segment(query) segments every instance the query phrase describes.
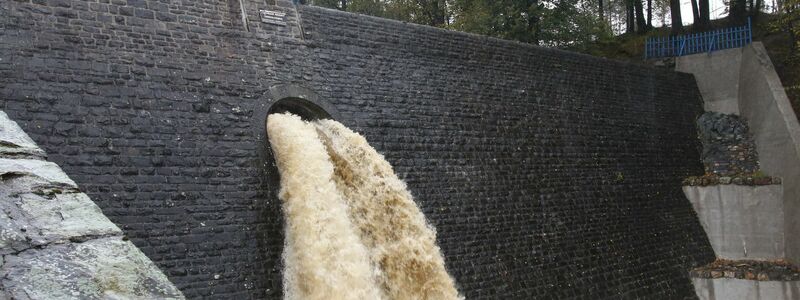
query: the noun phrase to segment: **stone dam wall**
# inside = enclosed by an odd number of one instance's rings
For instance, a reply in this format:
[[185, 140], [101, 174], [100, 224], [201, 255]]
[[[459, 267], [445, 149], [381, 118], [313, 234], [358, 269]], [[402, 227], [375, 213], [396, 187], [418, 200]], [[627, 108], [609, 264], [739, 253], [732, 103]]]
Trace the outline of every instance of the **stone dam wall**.
[[[715, 257], [694, 211], [681, 190], [681, 178], [703, 172], [694, 120], [702, 113], [702, 103], [693, 76], [494, 39], [306, 6], [295, 7], [286, 1], [20, 0], [0, 2], [0, 105], [94, 201], [142, 252], [158, 265], [187, 298], [281, 298], [282, 223], [276, 174], [264, 136], [264, 121], [270, 104], [289, 96], [316, 100], [342, 123], [359, 132], [392, 163], [435, 228], [448, 267], [462, 293], [470, 299], [529, 299], [533, 297], [694, 297], [688, 269]], [[260, 9], [284, 12], [284, 26], [260, 22]]]

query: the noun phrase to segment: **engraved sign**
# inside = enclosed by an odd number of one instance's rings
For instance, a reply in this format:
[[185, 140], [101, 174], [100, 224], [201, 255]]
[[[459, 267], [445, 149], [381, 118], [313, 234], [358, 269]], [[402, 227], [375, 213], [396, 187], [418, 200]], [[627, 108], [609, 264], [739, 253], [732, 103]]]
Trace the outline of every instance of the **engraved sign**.
[[285, 17], [286, 13], [281, 12], [277, 11], [265, 10], [260, 10], [260, 14], [261, 20], [264, 23], [281, 26], [286, 26]]

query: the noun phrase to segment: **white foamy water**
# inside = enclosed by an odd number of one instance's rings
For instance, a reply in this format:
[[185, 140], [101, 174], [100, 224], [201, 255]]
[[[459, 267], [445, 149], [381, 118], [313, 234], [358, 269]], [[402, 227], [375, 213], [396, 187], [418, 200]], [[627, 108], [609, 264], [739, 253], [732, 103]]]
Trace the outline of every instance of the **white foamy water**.
[[390, 164], [361, 136], [337, 122], [329, 120], [306, 122], [291, 114], [273, 114], [268, 117], [267, 129], [281, 176], [281, 197], [286, 224], [286, 241], [284, 253], [284, 294], [286, 299], [460, 299], [455, 283], [446, 271], [443, 257], [435, 241], [435, 230], [428, 222], [403, 183], [395, 174]]

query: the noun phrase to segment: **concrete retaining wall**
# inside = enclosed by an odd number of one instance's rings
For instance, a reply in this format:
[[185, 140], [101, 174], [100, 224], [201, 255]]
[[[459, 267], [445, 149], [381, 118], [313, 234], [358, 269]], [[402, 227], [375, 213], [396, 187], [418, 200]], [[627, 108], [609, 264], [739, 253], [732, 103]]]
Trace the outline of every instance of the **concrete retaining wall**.
[[741, 48], [718, 51], [711, 54], [699, 54], [680, 57], [676, 59], [675, 71], [690, 73], [694, 74], [699, 88], [704, 98], [704, 107], [706, 111], [715, 111], [730, 114], [739, 114], [739, 73], [741, 66], [742, 52]]
[[[759, 41], [745, 47], [715, 52], [711, 54], [698, 54], [676, 58], [676, 70], [694, 74], [704, 99], [706, 110], [727, 113], [737, 113], [747, 120], [755, 140], [762, 170], [769, 175], [782, 177], [784, 185], [783, 199], [786, 218], [784, 231], [790, 236], [800, 232], [800, 164], [800, 126], [776, 72], [763, 46]], [[786, 248], [786, 258], [796, 263], [800, 262], [800, 240], [788, 238]], [[734, 97], [738, 98], [735, 104], [731, 101]]]
[[753, 186], [733, 185], [715, 185], [706, 187], [696, 186], [684, 186], [684, 192], [692, 203], [718, 257], [728, 259], [776, 259], [785, 257], [784, 212], [782, 185]]
[[[756, 144], [762, 170], [771, 175], [783, 177], [784, 182], [784, 206], [786, 217], [785, 231], [791, 236], [800, 232], [800, 165], [800, 126], [776, 72], [762, 44], [756, 43], [743, 50], [739, 95], [740, 99], [739, 104], [741, 115], [749, 122]], [[787, 239], [787, 247], [786, 254], [788, 259], [796, 263], [800, 263], [800, 239]]]
[[746, 299], [750, 300], [761, 299], [777, 300], [788, 299], [796, 299], [800, 298], [800, 281], [761, 281], [738, 279], [721, 278], [715, 279], [693, 278], [693, 282], [699, 299], [704, 300], [729, 300]]

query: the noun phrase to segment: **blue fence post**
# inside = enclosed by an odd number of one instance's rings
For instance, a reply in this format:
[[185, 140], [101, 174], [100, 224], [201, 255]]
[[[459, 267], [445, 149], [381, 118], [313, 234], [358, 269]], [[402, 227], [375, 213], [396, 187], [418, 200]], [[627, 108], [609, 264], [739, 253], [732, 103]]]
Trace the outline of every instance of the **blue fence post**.
[[752, 43], [753, 38], [752, 27], [752, 21], [749, 16], [746, 24], [741, 26], [724, 28], [705, 32], [681, 35], [654, 37], [650, 37], [645, 40], [645, 51], [644, 55], [645, 59], [649, 59], [661, 57], [678, 56], [705, 52], [709, 53], [720, 50], [742, 47]]
[[731, 29], [729, 28], [727, 28], [726, 31], [726, 40], [727, 40], [726, 44], [726, 48], [732, 48], [732, 39], [733, 37], [731, 33]]
[[709, 54], [713, 51], [715, 43], [716, 37], [716, 35], [711, 35], [711, 40], [708, 44], [708, 52]]

